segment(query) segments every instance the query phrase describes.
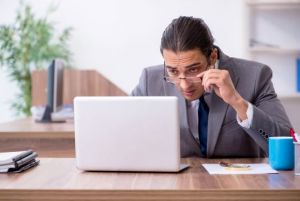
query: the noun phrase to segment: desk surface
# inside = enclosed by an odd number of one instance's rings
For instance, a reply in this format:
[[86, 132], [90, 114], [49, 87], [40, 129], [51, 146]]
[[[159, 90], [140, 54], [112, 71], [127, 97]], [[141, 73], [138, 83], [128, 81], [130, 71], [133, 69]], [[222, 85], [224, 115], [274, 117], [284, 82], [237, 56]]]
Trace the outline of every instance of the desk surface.
[[48, 137], [55, 138], [74, 138], [74, 122], [70, 121], [63, 123], [39, 123], [35, 122], [32, 118], [28, 118], [24, 119], [21, 119], [10, 122], [0, 124], [0, 135], [9, 137], [14, 138], [22, 137], [27, 136], [28, 138], [32, 138], [36, 137], [41, 138], [41, 137], [48, 138]]
[[73, 122], [59, 123], [38, 123], [34, 122], [31, 118], [25, 118], [27, 119], [22, 119], [0, 124], [0, 152], [15, 151], [27, 149], [32, 149], [38, 153], [42, 157], [75, 157], [74, 127]]
[[[205, 169], [200, 165], [203, 163], [216, 163], [220, 161], [215, 159], [186, 158], [181, 161], [190, 164], [191, 168], [179, 173], [132, 173], [128, 172], [124, 173], [104, 172], [83, 172], [75, 168], [75, 162], [74, 158], [42, 158], [39, 166], [21, 174], [0, 174], [0, 200], [38, 200], [42, 197], [48, 200], [58, 200], [62, 199], [75, 200], [152, 200], [248, 200], [300, 200], [300, 176], [295, 176], [293, 171], [284, 171], [277, 174], [251, 175], [209, 175]], [[266, 159], [229, 159], [225, 161], [236, 162], [266, 162]]]

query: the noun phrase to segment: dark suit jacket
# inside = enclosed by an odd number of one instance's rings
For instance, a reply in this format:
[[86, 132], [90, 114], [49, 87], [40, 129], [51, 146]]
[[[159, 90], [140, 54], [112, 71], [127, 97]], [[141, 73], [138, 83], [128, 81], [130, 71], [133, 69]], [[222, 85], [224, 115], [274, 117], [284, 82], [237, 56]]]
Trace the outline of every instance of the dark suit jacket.
[[[278, 99], [271, 82], [272, 72], [268, 66], [255, 62], [229, 57], [219, 50], [219, 69], [225, 69], [229, 71], [232, 80], [237, 90], [244, 99], [253, 104], [254, 108], [252, 126], [248, 129], [244, 128], [239, 125], [236, 119], [236, 113], [232, 107], [227, 104], [213, 92], [205, 98], [210, 108], [208, 120], [208, 144], [207, 157], [259, 157], [268, 155], [268, 137], [273, 136], [287, 136], [291, 127], [290, 123], [283, 107]], [[148, 67], [143, 70], [139, 83], [130, 95], [137, 96], [177, 96], [179, 100], [181, 148], [181, 157], [194, 156], [201, 156], [199, 143], [192, 135], [188, 119], [187, 106], [187, 102], [173, 84], [165, 82], [163, 78], [163, 64], [158, 66]]]

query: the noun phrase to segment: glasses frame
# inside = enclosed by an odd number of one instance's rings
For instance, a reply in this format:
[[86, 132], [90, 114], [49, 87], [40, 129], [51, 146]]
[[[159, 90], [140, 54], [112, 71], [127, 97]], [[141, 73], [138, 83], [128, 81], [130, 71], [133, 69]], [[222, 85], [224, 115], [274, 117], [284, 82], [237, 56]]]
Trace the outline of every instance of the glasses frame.
[[[197, 80], [196, 82], [194, 81], [189, 80], [189, 79], [196, 78], [198, 77], [189, 77], [177, 78], [175, 78], [179, 80], [176, 82], [171, 80], [170, 77], [171, 76], [167, 76], [166, 71], [166, 66], [164, 61], [164, 76], [163, 76], [165, 81], [172, 84], [176, 84], [180, 83], [181, 80], [185, 80], [192, 83], [198, 83], [202, 82], [202, 80], [200, 77], [198, 82]], [[210, 65], [209, 62], [205, 70], [204, 70], [205, 72], [208, 68], [209, 70]]]

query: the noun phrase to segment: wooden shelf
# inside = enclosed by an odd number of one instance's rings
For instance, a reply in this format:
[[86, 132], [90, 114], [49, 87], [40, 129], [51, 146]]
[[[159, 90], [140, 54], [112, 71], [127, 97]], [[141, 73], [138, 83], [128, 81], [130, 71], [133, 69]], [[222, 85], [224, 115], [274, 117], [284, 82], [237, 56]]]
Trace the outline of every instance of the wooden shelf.
[[279, 10], [286, 9], [300, 9], [300, 0], [248, 0], [247, 3], [250, 6], [257, 9], [272, 10], [281, 9]]
[[273, 53], [280, 54], [293, 54], [297, 55], [299, 54], [300, 56], [300, 49], [296, 49], [290, 48], [292, 49], [286, 48], [280, 48], [264, 47], [251, 47], [250, 49], [249, 47], [249, 52], [252, 53], [270, 53], [275, 54]]
[[[73, 104], [74, 97], [79, 96], [127, 96], [127, 94], [117, 86], [108, 79], [101, 74], [95, 70], [81, 69], [76, 69], [64, 69], [63, 82], [63, 104]], [[46, 105], [47, 101], [47, 94], [44, 92], [47, 91], [47, 70], [43, 69], [32, 71], [32, 106]]]

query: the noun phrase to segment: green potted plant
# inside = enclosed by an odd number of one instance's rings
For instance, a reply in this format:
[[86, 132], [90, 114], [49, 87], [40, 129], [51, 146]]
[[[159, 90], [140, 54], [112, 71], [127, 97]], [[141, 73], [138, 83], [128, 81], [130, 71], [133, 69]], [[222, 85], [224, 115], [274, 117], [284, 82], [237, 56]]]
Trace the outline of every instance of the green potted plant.
[[38, 17], [34, 14], [30, 5], [21, 2], [20, 7], [17, 13], [14, 23], [9, 25], [0, 25], [0, 67], [3, 66], [5, 71], [7, 71], [8, 75], [11, 80], [16, 82], [19, 89], [18, 95], [12, 103], [12, 107], [18, 115], [29, 116], [31, 115], [30, 109], [32, 101], [31, 92], [31, 72], [36, 69], [44, 67], [50, 63], [53, 58], [60, 58], [69, 63], [71, 55], [67, 45], [72, 29], [69, 27], [65, 29], [59, 34], [55, 34], [54, 22], [49, 21], [48, 17], [55, 9], [49, 9], [49, 10], [44, 17]]

